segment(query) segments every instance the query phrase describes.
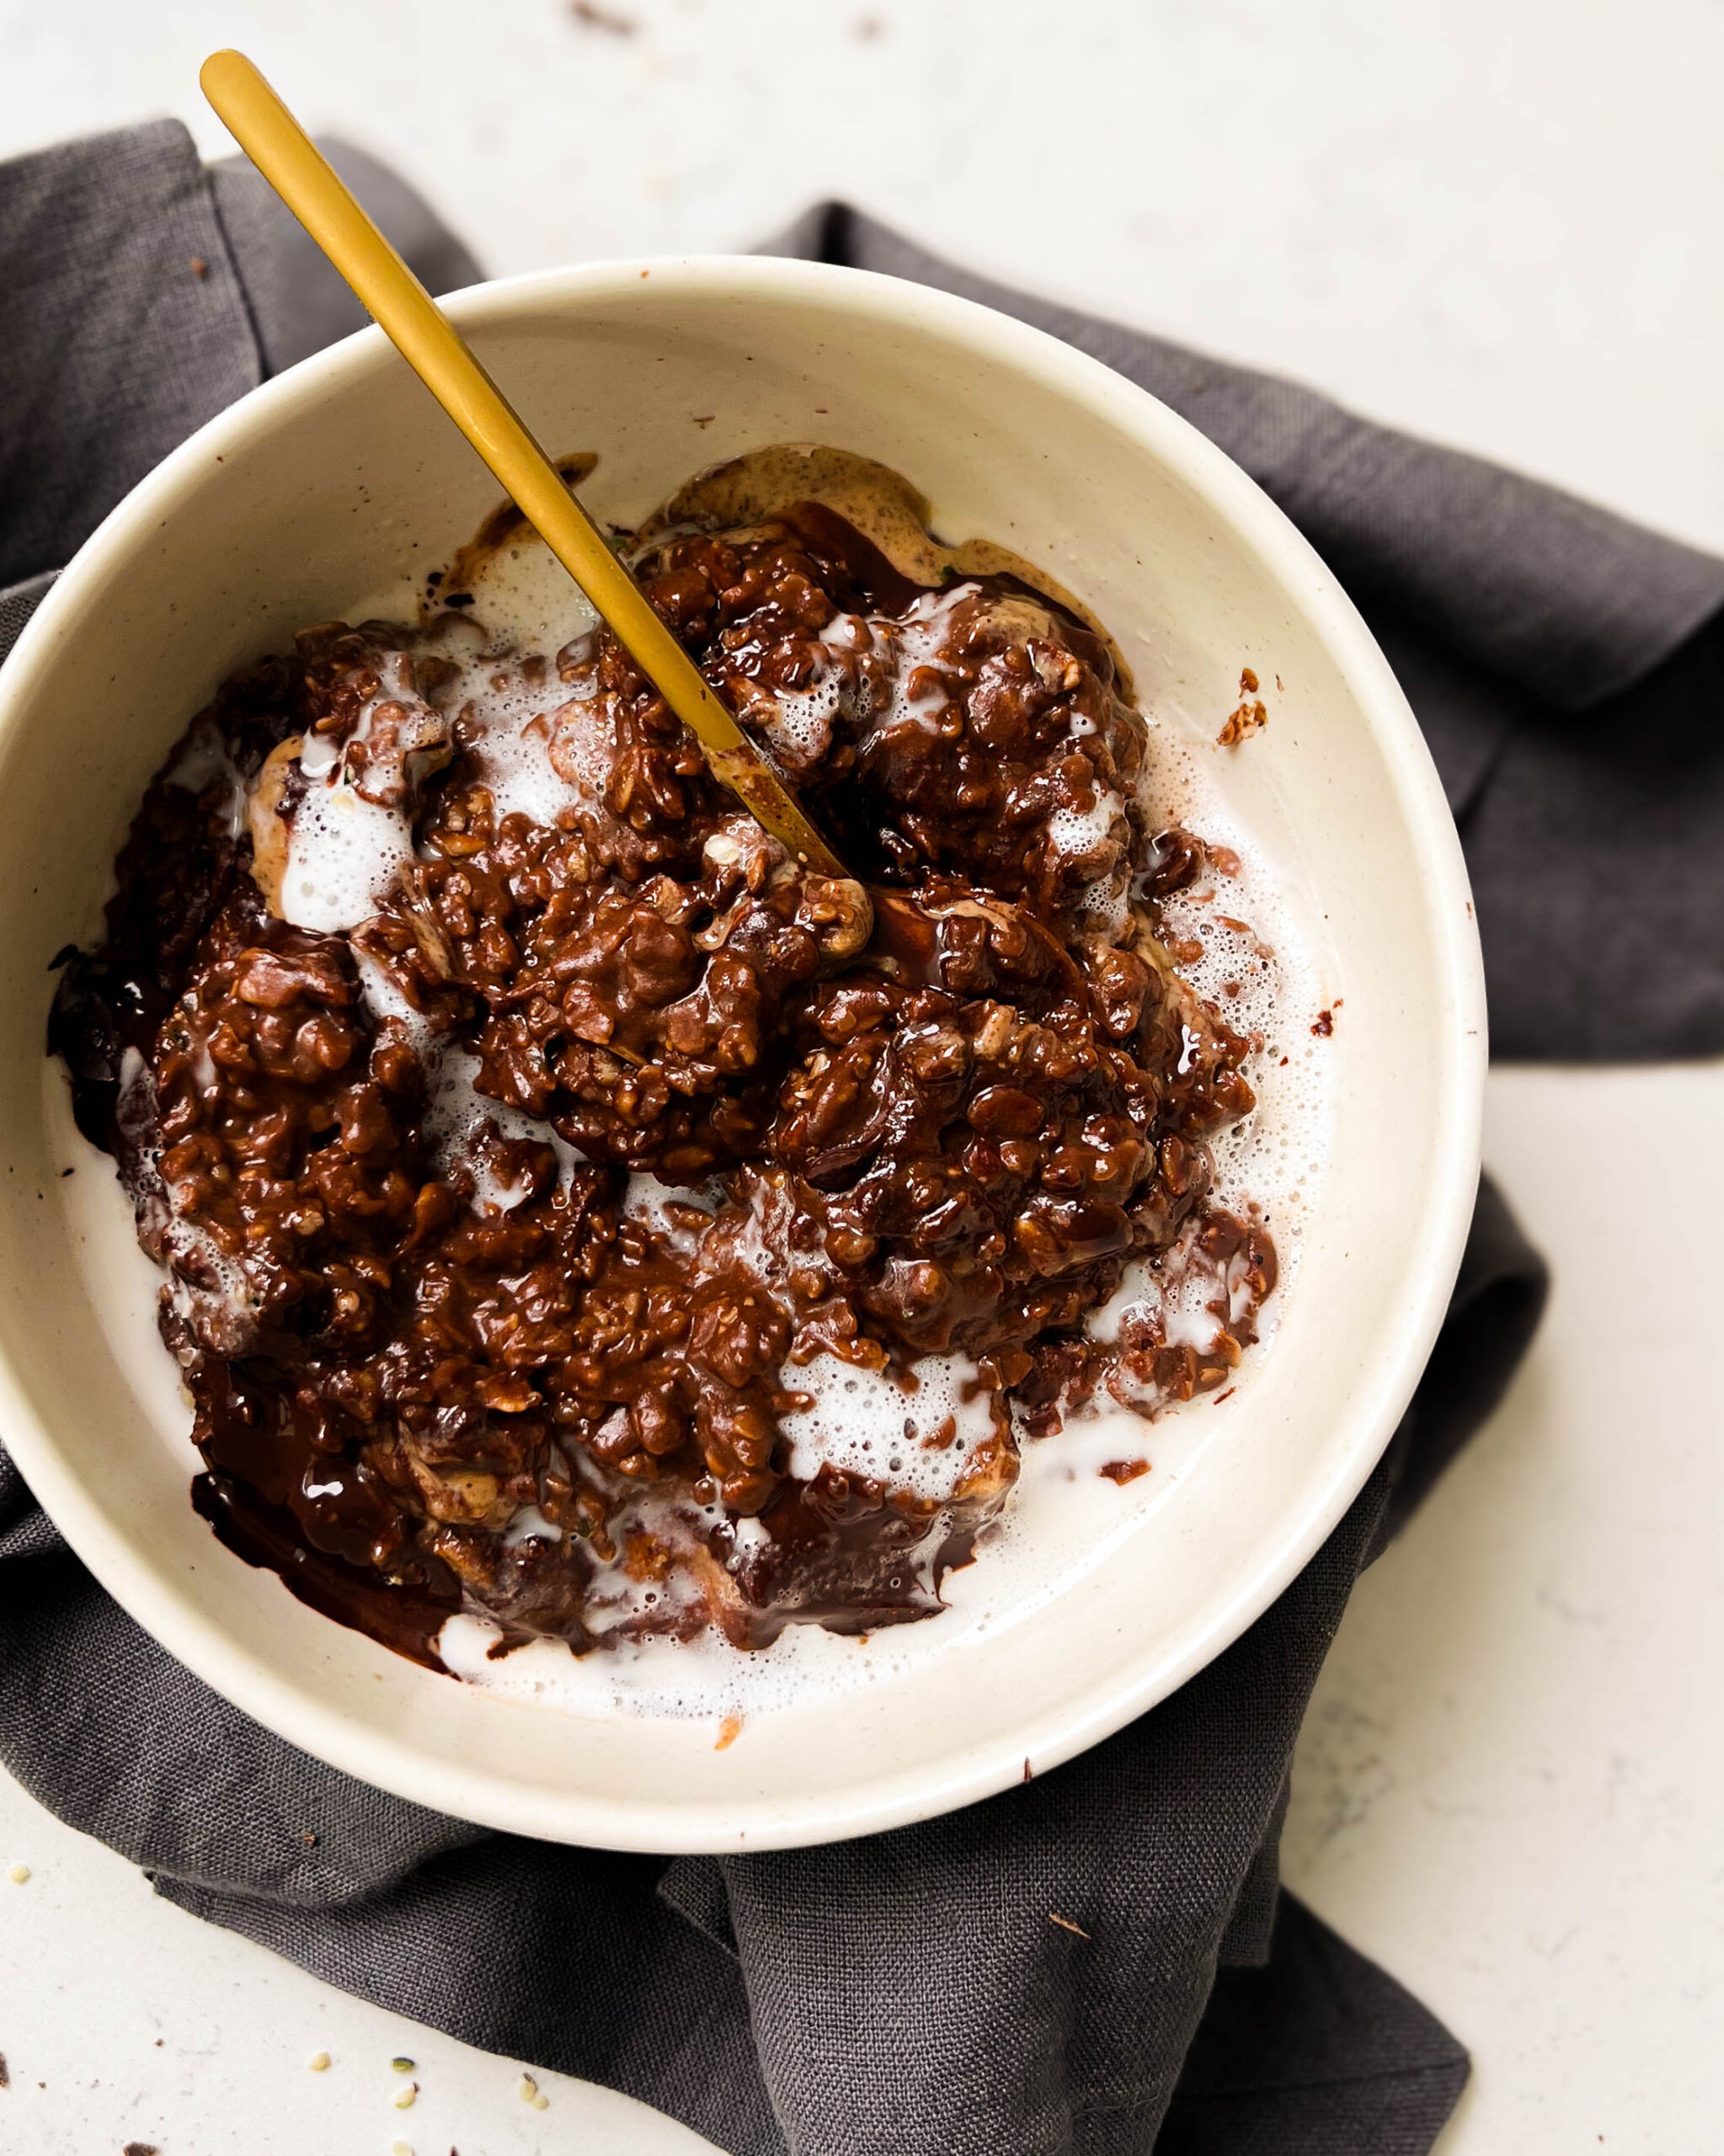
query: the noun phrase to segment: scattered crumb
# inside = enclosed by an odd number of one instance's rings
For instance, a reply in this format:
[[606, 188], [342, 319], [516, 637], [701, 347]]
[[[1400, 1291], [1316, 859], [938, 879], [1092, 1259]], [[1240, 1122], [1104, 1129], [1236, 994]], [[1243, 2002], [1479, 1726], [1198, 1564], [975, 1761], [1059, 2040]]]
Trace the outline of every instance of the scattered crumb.
[[394, 2091], [390, 2101], [394, 2108], [403, 2110], [412, 2107], [416, 2100], [418, 2090], [417, 2082], [409, 2082]]
[[9, 2088], [9, 2075], [3, 2054], [0, 2054], [0, 2090]]
[[1053, 1912], [1049, 1912], [1049, 1921], [1088, 1941], [1091, 1935], [1081, 1927], [1068, 1918]]
[[327, 2051], [319, 2051], [311, 2055], [307, 2061], [308, 2070], [319, 2073], [327, 2071], [331, 2064], [331, 2058]]
[[1105, 1463], [1098, 1471], [1102, 1476], [1122, 1486], [1150, 1471], [1150, 1463], [1145, 1458], [1136, 1458], [1129, 1460], [1118, 1460]]
[[1274, 677], [1276, 691], [1280, 693], [1284, 693], [1284, 685], [1278, 673]]
[[391, 2156], [414, 2156], [411, 2145], [401, 2140], [398, 2139], [391, 2143]]
[[75, 1171], [73, 1167], [67, 1166], [61, 1171], [62, 1179], [71, 1177]]
[[159, 2153], [154, 2145], [135, 2141], [126, 2143], [122, 2156], [159, 2156]]
[[533, 2077], [523, 2072], [518, 2086], [517, 2094], [521, 2102], [531, 2104], [538, 2093], [537, 2085]]
[[1031, 1761], [1027, 1755], [1023, 1762], [1022, 1781], [1027, 1784], [1033, 1778], [1033, 1773]]
[[1246, 667], [1241, 670], [1240, 679], [1240, 693], [1241, 696], [1255, 696], [1260, 687], [1258, 678], [1252, 668]]
[[1236, 748], [1268, 723], [1268, 713], [1265, 705], [1260, 701], [1252, 703], [1241, 702], [1228, 718], [1216, 738], [1217, 744], [1230, 749]]
[[394, 2057], [391, 2060], [392, 2070], [399, 2074], [408, 2074], [413, 2073], [415, 2062], [409, 2057], [401, 2056]]
[[692, 424], [703, 430], [713, 423], [717, 416], [714, 413], [704, 415], [692, 415]]
[[584, 28], [600, 31], [620, 37], [632, 37], [640, 27], [635, 19], [612, 9], [595, 4], [593, 0], [569, 0], [569, 13], [574, 20]]
[[1214, 1396], [1213, 1404], [1218, 1406], [1234, 1396], [1237, 1389], [1236, 1386], [1230, 1386]]
[[729, 1748], [739, 1734], [743, 1727], [744, 1717], [739, 1713], [732, 1712], [725, 1716], [720, 1724], [718, 1735], [714, 1746], [715, 1751], [721, 1751]]
[[1321, 1010], [1309, 1029], [1313, 1036], [1326, 1038], [1332, 1036], [1334, 1027], [1332, 1011], [1329, 1009]]
[[302, 1833], [302, 1844], [308, 1848], [318, 1846], [318, 1836], [314, 1831], [307, 1830]]
[[28, 1881], [32, 1876], [30, 1867], [22, 1863], [14, 1863], [8, 1869], [8, 1876], [13, 1884], [21, 1885]]
[[194, 256], [190, 260], [190, 270], [195, 278], [200, 281], [207, 278], [209, 271], [209, 264], [206, 259], [200, 256]]

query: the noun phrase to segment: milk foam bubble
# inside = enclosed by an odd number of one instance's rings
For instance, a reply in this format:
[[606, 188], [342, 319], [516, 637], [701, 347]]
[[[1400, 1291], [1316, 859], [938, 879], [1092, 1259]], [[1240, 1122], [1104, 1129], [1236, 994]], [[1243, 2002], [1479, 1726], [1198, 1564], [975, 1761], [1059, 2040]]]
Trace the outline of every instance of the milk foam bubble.
[[964, 1355], [926, 1355], [915, 1366], [916, 1389], [908, 1391], [893, 1374], [865, 1369], [824, 1353], [805, 1364], [785, 1364], [778, 1380], [786, 1390], [803, 1395], [809, 1405], [780, 1418], [792, 1444], [790, 1470], [798, 1479], [812, 1481], [824, 1465], [938, 1503], [952, 1499], [972, 1465], [975, 1450], [994, 1433], [994, 1418], [974, 1362]]
[[798, 691], [778, 691], [753, 708], [749, 716], [761, 721], [775, 757], [787, 771], [793, 774], [817, 765], [830, 747], [833, 721], [841, 709], [845, 679], [841, 668], [828, 663], [811, 686]]
[[428, 1100], [423, 1126], [439, 1174], [446, 1177], [464, 1171], [472, 1180], [474, 1203], [481, 1209], [510, 1210], [527, 1196], [526, 1187], [499, 1181], [484, 1141], [488, 1130], [504, 1142], [526, 1141], [551, 1146], [557, 1155], [560, 1187], [567, 1188], [582, 1155], [544, 1121], [478, 1090], [480, 1059], [467, 1049], [452, 1044], [434, 1053], [427, 1065]]
[[296, 808], [281, 888], [283, 916], [297, 927], [336, 934], [351, 930], [376, 912], [378, 895], [414, 853], [410, 824], [400, 808], [370, 801], [348, 784], [334, 779], [310, 788]]

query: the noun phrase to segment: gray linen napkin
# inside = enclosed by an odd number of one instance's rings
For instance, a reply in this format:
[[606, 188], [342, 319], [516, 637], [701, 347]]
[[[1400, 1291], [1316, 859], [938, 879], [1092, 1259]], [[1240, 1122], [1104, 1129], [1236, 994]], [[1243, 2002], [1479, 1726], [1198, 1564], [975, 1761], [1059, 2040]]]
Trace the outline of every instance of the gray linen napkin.
[[[1275, 1847], [1299, 1719], [1360, 1564], [1497, 1400], [1538, 1322], [1544, 1269], [1487, 1184], [1439, 1349], [1385, 1462], [1317, 1559], [1243, 1639], [1176, 1697], [1079, 1761], [951, 1818], [830, 1849], [724, 1860], [622, 1858], [488, 1834], [370, 1790], [280, 1743], [210, 1693], [140, 1633], [73, 1560], [0, 1452], [0, 1757], [51, 1808], [146, 1865], [161, 1892], [355, 1990], [480, 2044], [611, 2084], [660, 2105], [743, 2156], [1070, 2156], [1425, 2150], [1465, 2081], [1465, 2053], [1421, 2007], [1276, 1888]], [[1724, 986], [1713, 942], [1724, 760], [1695, 718], [1724, 589], [1724, 565], [1494, 468], [1366, 426], [1310, 393], [969, 280], [842, 208], [823, 208], [777, 244], [965, 290], [1084, 345], [1183, 410], [1256, 472], [1347, 578], [1401, 664], [1468, 838], [1488, 945], [1499, 1046], [1538, 1054], [1670, 1054], [1724, 1044]], [[201, 173], [183, 130], [166, 124], [77, 143], [0, 168], [0, 652], [93, 523], [173, 442], [256, 380], [359, 321], [350, 301], [245, 166]], [[416, 198], [354, 152], [347, 169], [435, 290], [477, 273]], [[97, 1667], [126, 1714], [84, 1715], [75, 1672]], [[1675, 744], [1688, 750], [1680, 802], [1665, 778]], [[1636, 904], [1635, 871], [1657, 867], [1658, 892]]]

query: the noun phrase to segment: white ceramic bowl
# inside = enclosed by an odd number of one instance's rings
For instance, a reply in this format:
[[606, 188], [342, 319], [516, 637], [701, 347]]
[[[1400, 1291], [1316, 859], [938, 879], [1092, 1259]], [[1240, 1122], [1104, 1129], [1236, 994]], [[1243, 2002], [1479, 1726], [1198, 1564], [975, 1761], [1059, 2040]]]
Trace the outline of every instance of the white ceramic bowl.
[[0, 896], [7, 930], [0, 952], [0, 1431], [37, 1495], [96, 1577], [173, 1654], [260, 1721], [332, 1764], [420, 1803], [507, 1830], [624, 1849], [731, 1850], [832, 1839], [923, 1817], [999, 1790], [1094, 1742], [1163, 1698], [1235, 1639], [1313, 1554], [1363, 1483], [1409, 1397], [1445, 1307], [1474, 1198], [1485, 1038], [1481, 968], [1461, 855], [1429, 758], [1388, 665], [1325, 565], [1254, 483], [1181, 419], [1097, 363], [1011, 319], [921, 287], [823, 266], [744, 257], [593, 265], [476, 288], [449, 306], [514, 400], [552, 449], [603, 453], [585, 497], [600, 513], [633, 520], [697, 466], [767, 441], [817, 438], [883, 459], [927, 492], [946, 536], [990, 536], [1043, 561], [1115, 631], [1146, 698], [1224, 717], [1244, 664], [1284, 684], [1269, 728], [1227, 762], [1227, 782], [1247, 819], [1316, 899], [1328, 995], [1339, 996], [1333, 1150], [1278, 1337], [1247, 1386], [1118, 1547], [1032, 1620], [931, 1658], [905, 1680], [757, 1721], [722, 1753], [703, 1721], [582, 1721], [462, 1687], [317, 1615], [217, 1545], [188, 1502], [187, 1414], [148, 1321], [154, 1276], [130, 1241], [126, 1209], [88, 1155], [70, 1182], [61, 1079], [43, 1056], [51, 954], [94, 929], [117, 844], [147, 779], [192, 712], [231, 670], [451, 552], [496, 499], [493, 483], [375, 329], [259, 389], [188, 441], [115, 510], [58, 582], [0, 676]]

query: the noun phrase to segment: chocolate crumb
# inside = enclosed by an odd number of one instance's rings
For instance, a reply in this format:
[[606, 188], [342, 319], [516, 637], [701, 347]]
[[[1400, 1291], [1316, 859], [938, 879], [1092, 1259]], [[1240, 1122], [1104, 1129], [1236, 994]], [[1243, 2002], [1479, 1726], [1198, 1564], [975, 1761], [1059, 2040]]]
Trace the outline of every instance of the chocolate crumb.
[[125, 2144], [123, 2156], [159, 2156], [159, 2153], [155, 2145], [135, 2141]]
[[1033, 1778], [1033, 1773], [1031, 1761], [1027, 1755], [1023, 1762], [1022, 1781], [1027, 1784]]
[[570, 0], [569, 13], [574, 20], [583, 27], [621, 37], [632, 37], [640, 27], [635, 19], [593, 3], [593, 0]]
[[1332, 1035], [1334, 1028], [1332, 1011], [1328, 1009], [1321, 1010], [1309, 1029], [1313, 1036], [1326, 1038]]
[[1102, 1476], [1122, 1486], [1140, 1477], [1150, 1470], [1150, 1464], [1147, 1459], [1137, 1458], [1129, 1460], [1118, 1460], [1106, 1463], [1099, 1470]]
[[1229, 717], [1216, 738], [1218, 745], [1235, 749], [1268, 723], [1268, 715], [1265, 705], [1259, 701], [1252, 703], [1241, 702]]
[[207, 278], [209, 270], [208, 261], [201, 256], [195, 256], [191, 259], [189, 266], [194, 277], [201, 281]]
[[1237, 1389], [1236, 1386], [1230, 1386], [1214, 1396], [1214, 1405], [1219, 1405], [1234, 1396]]

